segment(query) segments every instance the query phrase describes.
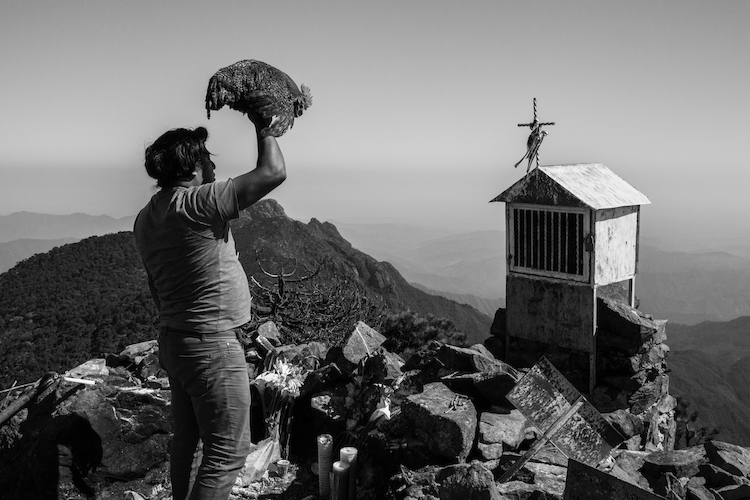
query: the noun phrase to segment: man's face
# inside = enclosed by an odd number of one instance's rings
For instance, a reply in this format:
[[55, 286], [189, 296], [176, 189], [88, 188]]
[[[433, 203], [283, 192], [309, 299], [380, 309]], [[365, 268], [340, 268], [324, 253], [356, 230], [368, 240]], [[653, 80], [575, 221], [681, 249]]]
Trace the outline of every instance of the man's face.
[[215, 178], [214, 173], [215, 165], [208, 154], [203, 156], [199, 166], [196, 170], [200, 176], [202, 174], [202, 184], [214, 182]]

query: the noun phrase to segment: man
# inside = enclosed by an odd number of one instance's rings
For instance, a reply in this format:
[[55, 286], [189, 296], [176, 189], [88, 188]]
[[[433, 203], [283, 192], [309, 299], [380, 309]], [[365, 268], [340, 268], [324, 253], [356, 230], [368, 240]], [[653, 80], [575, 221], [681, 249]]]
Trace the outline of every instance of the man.
[[[135, 240], [147, 272], [149, 286], [160, 317], [161, 331], [159, 339], [160, 362], [168, 372], [171, 386], [174, 433], [170, 451], [173, 498], [180, 500], [226, 500], [250, 449], [250, 390], [243, 349], [236, 335], [237, 329], [250, 320], [250, 297], [247, 278], [239, 261], [228, 222], [283, 182], [286, 177], [285, 161], [274, 137], [260, 137], [258, 132], [268, 124], [259, 116], [251, 113], [249, 117], [255, 126], [258, 145], [258, 159], [255, 169], [227, 181], [214, 181], [215, 166], [205, 145], [208, 134], [205, 128], [169, 130], [146, 149], [145, 164], [148, 174], [156, 179], [159, 190], [137, 216], [134, 227]], [[202, 461], [196, 469], [193, 465], [199, 439], [202, 443]]]

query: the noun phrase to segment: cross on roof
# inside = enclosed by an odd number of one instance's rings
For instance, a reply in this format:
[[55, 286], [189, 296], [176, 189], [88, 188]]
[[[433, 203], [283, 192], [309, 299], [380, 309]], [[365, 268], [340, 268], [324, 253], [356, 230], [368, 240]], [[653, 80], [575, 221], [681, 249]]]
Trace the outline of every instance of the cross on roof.
[[541, 127], [549, 125], [555, 125], [555, 122], [539, 122], [537, 118], [537, 109], [536, 98], [533, 98], [533, 104], [534, 118], [532, 122], [523, 124], [518, 124], [519, 127], [529, 127], [531, 132], [527, 141], [527, 153], [515, 164], [514, 168], [518, 166], [524, 159], [528, 159], [527, 174], [531, 168], [532, 163], [535, 159], [537, 168], [539, 164], [538, 150], [544, 137], [547, 133]]

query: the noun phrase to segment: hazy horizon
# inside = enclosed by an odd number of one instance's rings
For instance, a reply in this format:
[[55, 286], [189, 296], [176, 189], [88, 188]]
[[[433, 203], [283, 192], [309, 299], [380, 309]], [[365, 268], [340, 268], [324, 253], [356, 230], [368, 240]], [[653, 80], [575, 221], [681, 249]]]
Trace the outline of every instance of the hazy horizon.
[[142, 166], [143, 148], [170, 127], [206, 125], [210, 134], [208, 147], [216, 156], [217, 178], [234, 177], [252, 167], [256, 155], [251, 126], [239, 113], [224, 108], [206, 119], [204, 101], [207, 80], [219, 68], [250, 57], [275, 65], [311, 88], [315, 103], [279, 141], [288, 165], [288, 180], [272, 194], [292, 218], [365, 222], [397, 222], [478, 230], [503, 229], [504, 204], [487, 202], [522, 177], [527, 166], [511, 167], [524, 155], [528, 129], [516, 126], [533, 118], [532, 100], [536, 96], [540, 121], [554, 121], [540, 151], [541, 164], [603, 163], [650, 198], [652, 204], [643, 207], [643, 236], [748, 243], [750, 202], [744, 192], [750, 178], [741, 146], [750, 129], [743, 112], [750, 109], [750, 68], [741, 62], [750, 38], [745, 26], [750, 10], [748, 2], [626, 2], [384, 1], [361, 3], [339, 1], [266, 3], [258, 1], [199, 3], [133, 1], [124, 3], [34, 1], [5, 5], [0, 25], [0, 62], [7, 76], [0, 83], [0, 167], [0, 216], [19, 211], [59, 214], [80, 213], [118, 217], [135, 214], [155, 191]]

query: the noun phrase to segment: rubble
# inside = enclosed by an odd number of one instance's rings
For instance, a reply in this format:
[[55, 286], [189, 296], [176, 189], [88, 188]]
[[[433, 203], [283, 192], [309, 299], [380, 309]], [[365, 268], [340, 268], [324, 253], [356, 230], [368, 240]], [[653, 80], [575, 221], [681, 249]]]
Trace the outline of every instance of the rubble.
[[[551, 444], [539, 441], [543, 437], [505, 397], [528, 369], [498, 358], [486, 346], [457, 347], [434, 342], [407, 360], [384, 349], [382, 335], [360, 322], [342, 348], [316, 342], [300, 345], [285, 345], [276, 341], [274, 324], [263, 324], [264, 338], [274, 347], [263, 356], [252, 341], [246, 348], [249, 373], [262, 373], [272, 355], [304, 368], [304, 380], [294, 406], [289, 473], [280, 474], [272, 463], [267, 471], [242, 471], [231, 498], [256, 498], [271, 491], [280, 498], [298, 498], [317, 493], [314, 445], [317, 434], [330, 433], [334, 438], [335, 454], [342, 446], [355, 446], [359, 451], [357, 472], [358, 498], [422, 499], [489, 499], [564, 498], [569, 459]], [[170, 497], [168, 451], [171, 430], [170, 395], [167, 376], [158, 366], [158, 348], [154, 341], [130, 346], [120, 354], [89, 361], [66, 374], [95, 382], [94, 386], [71, 383], [59, 378], [49, 397], [39, 402], [37, 398], [7, 423], [16, 437], [3, 453], [0, 488], [11, 500], [64, 494], [66, 498], [142, 498], [157, 500]], [[625, 439], [597, 468], [615, 481], [623, 481], [646, 492], [684, 500], [746, 498], [750, 495], [750, 449], [715, 441], [674, 451], [674, 416], [676, 401], [669, 393], [669, 380], [664, 369], [664, 324], [638, 315], [619, 346], [626, 361], [604, 377], [593, 398], [606, 419]], [[535, 452], [509, 481], [497, 481], [534, 446]], [[558, 353], [550, 357], [569, 370], [579, 365], [573, 354]], [[607, 320], [608, 329], [623, 316], [633, 320], [632, 311], [618, 307]], [[642, 350], [635, 342], [650, 344]]]

